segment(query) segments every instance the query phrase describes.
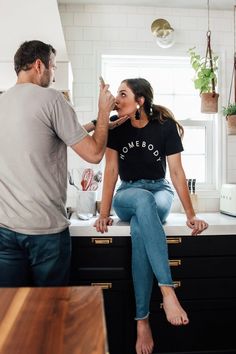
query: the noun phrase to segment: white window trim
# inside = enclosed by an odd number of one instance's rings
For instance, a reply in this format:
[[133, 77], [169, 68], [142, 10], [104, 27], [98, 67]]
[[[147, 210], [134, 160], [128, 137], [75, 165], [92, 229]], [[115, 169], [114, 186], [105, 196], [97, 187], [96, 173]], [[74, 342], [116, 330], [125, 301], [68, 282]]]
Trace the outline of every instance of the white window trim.
[[[198, 194], [200, 198], [219, 198], [221, 185], [226, 179], [226, 155], [227, 151], [226, 146], [226, 139], [225, 128], [222, 119], [222, 114], [219, 110], [217, 117], [214, 117], [214, 141], [216, 161], [215, 170], [215, 179], [216, 183], [211, 190], [200, 190]], [[153, 49], [141, 46], [137, 46], [131, 49], [123, 46], [124, 47], [112, 46], [112, 43], [110, 46], [104, 45], [100, 46], [100, 45], [94, 46], [94, 63], [96, 67], [96, 77], [100, 77], [102, 70], [102, 55], [120, 55], [121, 52], [125, 55], [135, 55], [139, 56], [143, 54], [147, 56], [153, 56]], [[222, 83], [222, 69], [226, 70], [226, 53], [225, 49], [215, 47], [220, 58], [219, 65], [219, 71], [218, 85], [221, 89], [218, 106], [222, 108], [222, 102], [226, 102], [226, 79]], [[189, 49], [189, 45], [182, 44], [177, 47], [175, 46], [169, 50], [169, 56], [186, 56], [187, 50]], [[163, 50], [156, 48], [155, 51], [159, 57], [163, 55]], [[99, 97], [99, 90], [96, 90], [96, 96]], [[201, 47], [198, 49], [204, 51], [205, 47]]]

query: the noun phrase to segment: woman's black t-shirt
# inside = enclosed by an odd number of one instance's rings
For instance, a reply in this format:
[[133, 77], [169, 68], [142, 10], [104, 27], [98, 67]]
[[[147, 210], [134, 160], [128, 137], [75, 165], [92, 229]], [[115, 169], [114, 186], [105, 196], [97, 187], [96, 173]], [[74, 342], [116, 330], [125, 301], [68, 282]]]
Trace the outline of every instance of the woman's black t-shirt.
[[133, 127], [130, 120], [127, 121], [115, 129], [109, 131], [107, 147], [115, 150], [118, 152], [119, 162], [119, 173], [121, 180], [127, 181], [132, 180], [132, 181], [142, 179], [156, 179], [165, 178], [166, 170], [166, 156], [181, 152], [183, 148], [176, 124], [172, 119], [167, 119], [161, 124], [158, 120], [151, 120], [145, 127], [141, 128]]

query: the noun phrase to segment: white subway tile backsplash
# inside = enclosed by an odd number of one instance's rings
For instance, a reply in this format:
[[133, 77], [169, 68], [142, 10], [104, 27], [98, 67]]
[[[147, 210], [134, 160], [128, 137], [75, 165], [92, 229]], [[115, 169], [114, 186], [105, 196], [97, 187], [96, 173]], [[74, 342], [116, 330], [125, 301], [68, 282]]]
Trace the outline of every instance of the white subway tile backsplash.
[[81, 4], [82, 5], [76, 4], [70, 3], [72, 4], [67, 4], [66, 6], [66, 10], [67, 12], [80, 13], [84, 13], [85, 11], [85, 5]]
[[71, 54], [72, 56], [75, 52], [75, 41], [73, 40], [67, 40], [66, 43], [67, 51], [70, 58], [71, 58]]
[[71, 26], [75, 24], [74, 21], [74, 14], [72, 13], [63, 12], [60, 14], [62, 25], [65, 26]]
[[[118, 40], [118, 36], [117, 33], [118, 29], [116, 28], [112, 28], [112, 29], [108, 27], [106, 28], [101, 28], [101, 37], [103, 41], [116, 41]], [[119, 43], [120, 45], [120, 42]]]
[[90, 41], [98, 41], [102, 39], [101, 32], [101, 28], [99, 27], [87, 27], [84, 31], [84, 38], [83, 38], [86, 42], [87, 40]]
[[127, 26], [127, 16], [126, 14], [114, 13], [107, 15], [107, 13], [101, 14], [99, 16], [95, 13], [94, 13], [90, 16], [92, 16], [92, 24], [93, 26], [102, 28], [105, 27], [112, 27], [110, 28], [117, 27], [122, 27]]
[[87, 4], [89, 5], [85, 5], [85, 11], [89, 13], [109, 14], [117, 14], [134, 12], [136, 11], [136, 7], [134, 6], [128, 6], [110, 5], [97, 5]]
[[229, 156], [228, 157], [228, 162], [229, 170], [236, 170], [236, 153], [235, 155]]
[[124, 41], [129, 41], [135, 42], [137, 38], [137, 29], [135, 28], [118, 28], [116, 29], [117, 33], [117, 39], [118, 39], [123, 42]]
[[73, 88], [73, 89], [77, 94], [78, 96], [83, 97], [90, 97], [88, 96], [93, 95], [94, 89], [94, 84], [90, 83], [82, 83], [78, 82], [80, 83], [74, 83]]
[[151, 31], [152, 30], [147, 29], [143, 28], [145, 29], [136, 29], [136, 35], [139, 41], [142, 42], [140, 41], [149, 42], [156, 41], [156, 40]]
[[91, 97], [78, 97], [76, 96], [74, 100], [75, 104], [76, 108], [77, 106], [77, 111], [87, 112], [88, 111], [92, 111], [93, 109], [93, 98]]
[[87, 41], [77, 40], [76, 39], [75, 46], [75, 53], [80, 55], [89, 54], [93, 54], [93, 42], [91, 41], [85, 40]]
[[236, 159], [236, 136], [234, 135], [228, 135], [227, 138], [228, 141], [227, 148], [228, 157], [235, 157]]
[[234, 170], [229, 170], [228, 173], [228, 183], [236, 183], [236, 169]]
[[66, 41], [67, 40], [82, 40], [83, 38], [84, 29], [80, 27], [68, 26], [67, 25], [64, 29], [64, 33]]
[[92, 14], [88, 13], [80, 13], [76, 12], [74, 15], [74, 24], [77, 26], [81, 26], [88, 27], [93, 25], [92, 22]]
[[[74, 82], [73, 93], [75, 106], [79, 121], [83, 124], [97, 117], [97, 100], [98, 92], [96, 88], [100, 54], [105, 53], [155, 55], [170, 55], [174, 53], [182, 53], [189, 48], [195, 46], [204, 56], [206, 48], [206, 32], [208, 28], [207, 9], [202, 10], [174, 8], [163, 8], [143, 6], [107, 5], [61, 4], [59, 8], [65, 35], [69, 57], [72, 64]], [[224, 56], [223, 63], [219, 63], [224, 66], [220, 72], [224, 73], [224, 77], [219, 77], [220, 86], [220, 105], [226, 105], [233, 66], [233, 15], [231, 11], [210, 11], [210, 28], [212, 32], [212, 50]], [[166, 18], [175, 31], [175, 44], [173, 48], [163, 49], [157, 46], [155, 38], [151, 32], [151, 23], [158, 18]], [[226, 168], [226, 183], [236, 183], [236, 136], [226, 136], [227, 145]], [[199, 211], [219, 211], [219, 197], [209, 198], [199, 198]], [[77, 168], [87, 164], [73, 152], [68, 152], [68, 160], [69, 168]], [[67, 205], [74, 206], [76, 198], [73, 188], [69, 185]], [[180, 211], [180, 205], [177, 198], [171, 211]], [[222, 134], [226, 134], [224, 123], [222, 121]]]
[[[75, 55], [70, 55], [70, 59], [73, 70], [74, 75], [74, 79], [76, 82], [78, 78], [77, 74], [75, 77], [76, 71], [77, 73], [77, 69], [79, 69], [83, 68], [83, 56], [76, 55], [74, 54]], [[74, 43], [75, 45], [75, 42]]]

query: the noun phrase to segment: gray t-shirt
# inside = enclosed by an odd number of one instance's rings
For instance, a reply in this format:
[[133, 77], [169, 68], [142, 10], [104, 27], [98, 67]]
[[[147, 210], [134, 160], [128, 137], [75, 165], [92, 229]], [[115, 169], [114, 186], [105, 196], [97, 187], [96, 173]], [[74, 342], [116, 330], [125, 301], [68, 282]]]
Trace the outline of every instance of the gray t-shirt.
[[67, 147], [81, 141], [87, 134], [83, 127], [79, 124], [74, 110], [59, 91], [49, 88], [44, 88], [34, 84], [26, 83], [16, 85], [0, 96], [0, 226], [20, 233], [31, 234], [50, 234], [59, 232], [65, 229], [69, 223], [67, 219], [65, 210], [67, 183]]

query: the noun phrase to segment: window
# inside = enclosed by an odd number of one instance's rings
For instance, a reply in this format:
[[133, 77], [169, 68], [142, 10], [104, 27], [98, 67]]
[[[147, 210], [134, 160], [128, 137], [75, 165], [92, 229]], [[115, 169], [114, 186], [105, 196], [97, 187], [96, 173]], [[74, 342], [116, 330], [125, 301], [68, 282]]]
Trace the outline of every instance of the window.
[[213, 158], [214, 131], [215, 131], [213, 115], [207, 115], [200, 113], [200, 98], [199, 93], [194, 87], [192, 80], [194, 73], [189, 61], [189, 57], [176, 57], [134, 56], [102, 55], [102, 74], [104, 78], [110, 85], [111, 92], [116, 96], [116, 91], [122, 79], [136, 77], [143, 77], [151, 83], [154, 91], [154, 102], [167, 107], [173, 112], [176, 118], [184, 127], [185, 132], [183, 141], [184, 151], [182, 154], [182, 159], [187, 178], [196, 178], [198, 188], [208, 190], [214, 188], [215, 182], [215, 162]]

